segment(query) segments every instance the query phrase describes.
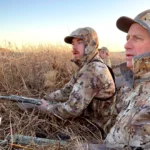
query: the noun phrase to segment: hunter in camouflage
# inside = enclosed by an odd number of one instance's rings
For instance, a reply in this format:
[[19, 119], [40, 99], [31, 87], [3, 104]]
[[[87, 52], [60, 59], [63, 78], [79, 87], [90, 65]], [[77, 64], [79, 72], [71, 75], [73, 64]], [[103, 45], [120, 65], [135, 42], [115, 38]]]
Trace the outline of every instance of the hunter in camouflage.
[[22, 109], [32, 108], [36, 108], [50, 115], [54, 115], [60, 118], [66, 119], [71, 118], [75, 118], [80, 116], [91, 120], [89, 121], [93, 123], [101, 130], [103, 138], [105, 136], [105, 132], [108, 132], [108, 129], [111, 124], [110, 118], [112, 113], [112, 104], [114, 103], [113, 98], [115, 94], [115, 86], [113, 78], [111, 73], [107, 66], [103, 62], [97, 55], [97, 50], [99, 43], [97, 34], [94, 29], [88, 27], [80, 28], [72, 32], [70, 36], [68, 36], [64, 39], [67, 44], [72, 44], [72, 49], [73, 57], [72, 61], [79, 67], [78, 71], [73, 75], [71, 79], [64, 87], [45, 96], [44, 99], [41, 99], [42, 104], [40, 106], [31, 104], [20, 103], [19, 106]]
[[[84, 46], [84, 52], [83, 56], [78, 59], [75, 56], [72, 60], [79, 68], [77, 72], [73, 75], [71, 79], [63, 88], [52, 93], [46, 95], [44, 99], [51, 101], [55, 101], [57, 103], [53, 104], [46, 105], [46, 109], [48, 113], [64, 118], [72, 118], [80, 116], [81, 114], [88, 117], [92, 118], [97, 118], [99, 124], [104, 124], [101, 122], [107, 122], [110, 114], [111, 108], [110, 103], [111, 105], [112, 101], [105, 102], [105, 100], [110, 98], [114, 95], [115, 89], [114, 81], [110, 72], [106, 65], [96, 56], [96, 52], [99, 44], [97, 35], [95, 31], [89, 27], [84, 28], [80, 28], [72, 32], [70, 36], [68, 36], [64, 39], [66, 43], [72, 44], [74, 48], [73, 40], [76, 39], [83, 42]], [[73, 52], [75, 55], [77, 50], [73, 50]]]
[[[127, 94], [123, 100], [124, 102], [125, 100], [126, 105], [120, 113], [117, 118], [117, 121], [111, 131], [107, 137], [106, 142], [107, 142], [112, 145], [120, 147], [128, 146], [129, 145], [134, 147], [138, 146], [139, 147], [147, 148], [149, 147], [150, 149], [150, 135], [149, 137], [150, 131], [150, 89], [150, 59], [150, 52], [148, 53], [143, 53], [145, 54], [135, 56], [133, 60], [134, 60], [134, 85], [133, 83], [134, 88]], [[145, 67], [146, 65], [146, 70], [145, 68], [143, 72], [143, 63]]]
[[109, 49], [106, 47], [101, 47], [102, 48], [98, 49], [98, 52], [99, 56], [107, 66], [112, 67], [110, 57], [109, 58], [110, 54]]
[[130, 149], [144, 149], [150, 150], [150, 10], [146, 10], [138, 15], [134, 20], [130, 18], [126, 17], [122, 17], [118, 19], [117, 23], [117, 27], [124, 32], [128, 32], [127, 38], [127, 42], [125, 45], [126, 53], [127, 67], [131, 69], [131, 71], [126, 79], [130, 79], [133, 77], [127, 86], [131, 88], [122, 97], [121, 101], [123, 101], [124, 105], [122, 109], [117, 118], [115, 125], [111, 128], [110, 132], [107, 136], [105, 142], [108, 147], [118, 148], [125, 149], [125, 148]]

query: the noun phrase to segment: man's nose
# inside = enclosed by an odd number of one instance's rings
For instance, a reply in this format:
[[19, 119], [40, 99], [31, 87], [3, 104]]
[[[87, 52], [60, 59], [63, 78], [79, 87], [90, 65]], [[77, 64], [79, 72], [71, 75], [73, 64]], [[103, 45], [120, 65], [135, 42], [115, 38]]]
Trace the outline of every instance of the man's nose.
[[73, 44], [72, 46], [72, 50], [76, 50], [77, 47], [76, 44]]
[[128, 50], [132, 48], [132, 44], [130, 40], [128, 40], [124, 46], [125, 50]]

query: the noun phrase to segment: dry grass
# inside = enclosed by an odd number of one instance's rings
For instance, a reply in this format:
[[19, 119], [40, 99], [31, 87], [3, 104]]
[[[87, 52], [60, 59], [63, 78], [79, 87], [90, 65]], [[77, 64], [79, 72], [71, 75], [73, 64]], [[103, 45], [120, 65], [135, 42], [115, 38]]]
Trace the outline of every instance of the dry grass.
[[[13, 94], [31, 97], [41, 98], [45, 93], [53, 91], [63, 86], [67, 82], [68, 82], [71, 76], [76, 70], [76, 66], [72, 63], [70, 61], [71, 56], [70, 49], [67, 47], [59, 45], [40, 45], [38, 46], [25, 46], [20, 49], [16, 51], [14, 50], [5, 52], [5, 51], [0, 52], [0, 94], [2, 95]], [[49, 149], [58, 150], [63, 149], [70, 150], [74, 145], [78, 145], [80, 140], [89, 141], [96, 143], [101, 143], [101, 134], [98, 128], [84, 118], [79, 118], [71, 120], [61, 120], [55, 117], [46, 115], [41, 112], [35, 110], [23, 111], [19, 109], [15, 103], [0, 100], [0, 117], [2, 117], [2, 123], [0, 126], [0, 139], [4, 139], [9, 133], [16, 134], [21, 134], [31, 136], [36, 136], [59, 140], [60, 139], [71, 139], [68, 145], [64, 146], [60, 146], [58, 143], [54, 144], [49, 147], [40, 147], [32, 145], [33, 149], [38, 149], [40, 150], [45, 149]], [[112, 64], [117, 64], [123, 61], [124, 57], [119, 53], [112, 53], [111, 57], [112, 61]], [[1, 149], [5, 149], [1, 147]]]
[[117, 65], [125, 61], [125, 53], [123, 52], [111, 52], [110, 57], [110, 58], [112, 62], [112, 67]]

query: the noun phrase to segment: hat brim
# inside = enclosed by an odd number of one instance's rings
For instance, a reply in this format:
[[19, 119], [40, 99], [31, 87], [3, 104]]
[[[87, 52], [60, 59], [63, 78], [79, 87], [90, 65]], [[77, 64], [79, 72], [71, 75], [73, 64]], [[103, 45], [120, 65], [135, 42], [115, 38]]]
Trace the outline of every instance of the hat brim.
[[127, 33], [130, 27], [133, 23], [138, 23], [136, 21], [128, 17], [122, 16], [124, 17], [120, 17], [117, 21], [116, 24], [117, 28], [121, 30], [122, 31]]
[[64, 41], [69, 44], [72, 44], [72, 39], [75, 38], [82, 39], [84, 39], [80, 37], [82, 36], [68, 36], [64, 38]]

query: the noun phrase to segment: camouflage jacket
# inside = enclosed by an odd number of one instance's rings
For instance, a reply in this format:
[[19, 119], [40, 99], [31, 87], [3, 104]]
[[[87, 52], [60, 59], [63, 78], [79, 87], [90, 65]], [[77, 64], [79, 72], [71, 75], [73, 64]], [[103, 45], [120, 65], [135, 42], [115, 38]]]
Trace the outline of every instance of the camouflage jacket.
[[[92, 59], [92, 61], [88, 63], [85, 63], [72, 78], [63, 88], [52, 93], [47, 96], [48, 98], [46, 99], [51, 100], [57, 102], [56, 104], [47, 106], [47, 110], [49, 111], [53, 114], [60, 117], [65, 118], [69, 118], [76, 117], [82, 114], [86, 115], [84, 116], [89, 116], [93, 115], [93, 116], [98, 118], [98, 114], [100, 114], [104, 105], [102, 101], [96, 99], [94, 98], [103, 99], [108, 98], [112, 96], [115, 92], [115, 88], [113, 80], [111, 75], [107, 67], [104, 63], [102, 63], [100, 59], [96, 57], [96, 58]], [[110, 105], [109, 107], [107, 103], [107, 107], [105, 112], [104, 112], [106, 116], [110, 115], [106, 112], [108, 112]]]
[[[123, 100], [127, 96], [129, 91], [131, 91], [131, 90], [133, 86], [133, 73], [128, 67], [127, 69], [126, 62], [123, 63], [117, 66], [118, 71], [116, 72], [119, 72], [120, 76], [116, 76], [115, 78], [115, 82], [117, 90], [116, 103], [116, 112], [119, 113], [123, 107], [124, 107], [129, 103], [125, 103], [127, 102]], [[116, 71], [114, 70], [113, 70], [114, 72]]]
[[132, 90], [128, 91], [128, 92], [122, 100], [126, 102], [126, 104], [121, 111], [118, 116], [115, 124], [111, 129], [105, 141], [108, 146], [121, 148], [129, 146], [138, 147], [140, 147], [144, 149], [149, 149], [150, 147], [150, 53], [145, 53], [145, 54], [137, 56], [136, 55], [133, 59], [134, 68], [133, 75]]

